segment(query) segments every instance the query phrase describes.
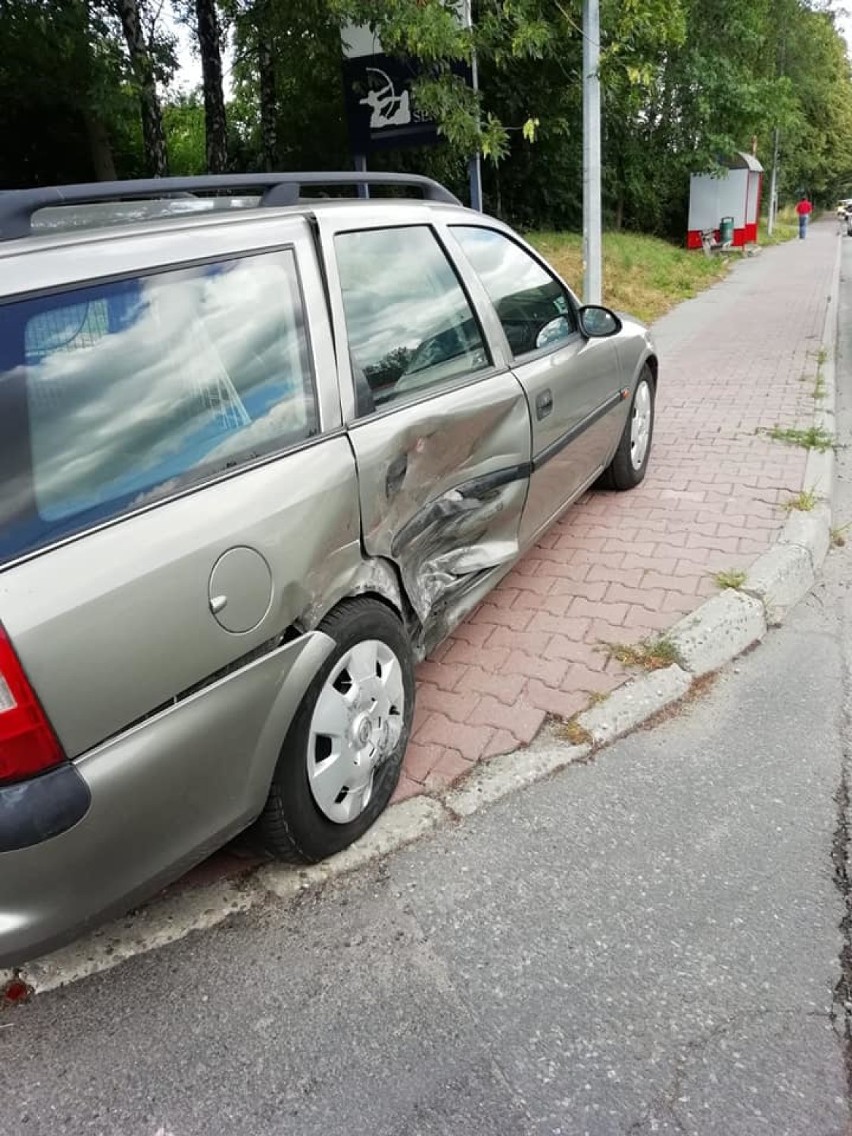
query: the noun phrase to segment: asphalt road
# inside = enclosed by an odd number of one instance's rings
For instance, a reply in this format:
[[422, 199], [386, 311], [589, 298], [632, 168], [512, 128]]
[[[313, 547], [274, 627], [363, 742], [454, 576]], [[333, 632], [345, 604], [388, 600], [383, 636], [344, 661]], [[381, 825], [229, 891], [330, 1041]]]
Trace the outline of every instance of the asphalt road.
[[[670, 719], [614, 745], [597, 756], [294, 904], [264, 908], [0, 1016], [0, 1132], [3, 1136], [99, 1133], [121, 1136], [403, 1136], [688, 1134], [836, 1136], [849, 1132], [844, 1007], [833, 998], [841, 972], [843, 896], [834, 879], [832, 852], [843, 852], [844, 818], [835, 800], [848, 750], [852, 651], [852, 541], [831, 553], [821, 583], [784, 626]], [[852, 522], [852, 459], [841, 450], [837, 517]], [[843, 332], [840, 387], [850, 390], [852, 338]], [[840, 327], [852, 326], [852, 301], [844, 284]], [[843, 396], [840, 437], [850, 437], [850, 396]]]

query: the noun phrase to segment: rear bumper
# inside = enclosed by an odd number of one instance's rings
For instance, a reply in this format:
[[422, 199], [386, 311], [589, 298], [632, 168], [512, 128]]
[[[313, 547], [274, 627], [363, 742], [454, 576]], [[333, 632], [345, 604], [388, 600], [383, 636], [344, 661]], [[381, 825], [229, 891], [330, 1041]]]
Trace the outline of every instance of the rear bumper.
[[[0, 852], [0, 966], [17, 966], [61, 945], [111, 915], [118, 914], [157, 891], [249, 824], [262, 809], [286, 731], [311, 679], [334, 645], [330, 638], [315, 631], [280, 648], [94, 750], [66, 768], [75, 781], [74, 800], [89, 802], [74, 824], [48, 838]], [[31, 783], [47, 782], [48, 774]]]
[[39, 777], [20, 783], [0, 786], [0, 853], [12, 852], [33, 846], [67, 831], [81, 820], [88, 810], [91, 800], [89, 789], [76, 767], [72, 763], [64, 762]]

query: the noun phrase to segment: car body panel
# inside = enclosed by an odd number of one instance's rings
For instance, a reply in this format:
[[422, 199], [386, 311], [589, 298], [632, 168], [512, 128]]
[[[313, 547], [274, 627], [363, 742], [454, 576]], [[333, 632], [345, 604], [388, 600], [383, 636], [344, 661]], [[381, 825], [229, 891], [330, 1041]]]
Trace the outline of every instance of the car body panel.
[[560, 348], [534, 360], [516, 363], [514, 371], [526, 391], [531, 411], [533, 435], [533, 469], [529, 498], [524, 512], [522, 542], [527, 545], [606, 465], [623, 427], [623, 414], [618, 413], [622, 400], [623, 381], [619, 356], [612, 339], [587, 339], [578, 331]]
[[407, 596], [423, 624], [427, 623], [436, 602], [464, 578], [518, 557], [519, 525], [527, 491], [529, 472], [529, 424], [524, 394], [511, 374], [492, 376], [354, 425], [350, 431], [358, 468], [364, 546], [369, 555], [387, 557], [399, 565]]
[[[328, 594], [340, 594], [358, 573], [361, 559], [354, 460], [346, 437], [339, 435], [102, 528], [0, 573], [0, 616], [68, 756], [76, 757], [284, 632], [307, 612], [316, 610]], [[263, 598], [264, 615], [249, 631], [238, 635], [225, 629], [210, 610], [210, 577], [223, 554], [237, 548], [252, 549], [267, 563], [271, 577], [271, 594]], [[250, 598], [238, 584], [232, 602]]]
[[334, 644], [321, 632], [312, 632], [278, 649], [89, 752], [75, 764], [89, 790], [92, 802], [85, 816], [68, 831], [33, 846], [0, 855], [0, 966], [18, 965], [113, 912], [118, 912], [175, 878], [249, 824], [262, 809], [282, 741], [305, 690]]

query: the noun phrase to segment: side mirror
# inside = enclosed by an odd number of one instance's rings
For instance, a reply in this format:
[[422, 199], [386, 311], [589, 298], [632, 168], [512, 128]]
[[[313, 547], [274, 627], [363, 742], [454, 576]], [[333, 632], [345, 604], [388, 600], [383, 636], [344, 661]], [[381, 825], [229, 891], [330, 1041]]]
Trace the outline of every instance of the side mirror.
[[549, 347], [569, 337], [571, 333], [571, 327], [566, 317], [561, 315], [552, 319], [541, 328], [536, 337], [535, 348], [539, 349]]
[[580, 308], [578, 313], [581, 330], [588, 338], [604, 338], [612, 336], [618, 333], [622, 327], [621, 321], [615, 313], [605, 307], [596, 305], [587, 305]]

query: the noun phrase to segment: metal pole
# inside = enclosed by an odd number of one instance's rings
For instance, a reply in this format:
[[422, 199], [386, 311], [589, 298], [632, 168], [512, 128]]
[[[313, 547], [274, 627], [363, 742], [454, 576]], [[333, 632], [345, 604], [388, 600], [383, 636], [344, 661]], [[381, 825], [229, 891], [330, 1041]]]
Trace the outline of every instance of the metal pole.
[[771, 237], [774, 227], [777, 205], [777, 174], [779, 142], [779, 130], [776, 126], [774, 133], [773, 157], [770, 184], [769, 207], [767, 221], [767, 234]]
[[[483, 208], [480, 154], [478, 150], [470, 159], [468, 165], [471, 208], [481, 212]], [[467, 29], [472, 29], [472, 0], [464, 0], [462, 11], [462, 26]], [[475, 93], [479, 91], [478, 72], [476, 53], [473, 51], [471, 63], [472, 88]]]
[[600, 84], [599, 77], [600, 11], [599, 0], [583, 0], [583, 229], [584, 299], [587, 304], [600, 304], [602, 295], [601, 212]]
[[[354, 155], [354, 166], [356, 171], [361, 172], [367, 172], [367, 160], [365, 154], [358, 153]], [[365, 184], [357, 185], [357, 195], [359, 198], [368, 199], [370, 195], [369, 190], [369, 185]]]

